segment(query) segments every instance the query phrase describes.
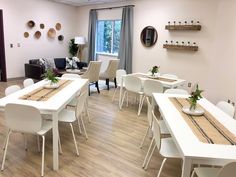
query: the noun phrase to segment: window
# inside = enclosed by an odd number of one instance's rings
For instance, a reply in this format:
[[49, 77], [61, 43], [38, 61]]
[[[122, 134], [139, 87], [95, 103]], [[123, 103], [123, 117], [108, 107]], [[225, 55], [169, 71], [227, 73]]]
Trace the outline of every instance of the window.
[[113, 54], [117, 55], [119, 50], [120, 36], [121, 24], [121, 20], [99, 20], [97, 23], [97, 42], [96, 51], [100, 53], [104, 53]]

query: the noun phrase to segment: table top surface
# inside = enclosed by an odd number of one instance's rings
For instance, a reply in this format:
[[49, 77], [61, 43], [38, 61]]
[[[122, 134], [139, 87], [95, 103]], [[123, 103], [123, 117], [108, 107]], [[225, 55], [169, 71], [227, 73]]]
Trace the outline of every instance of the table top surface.
[[[207, 144], [200, 141], [194, 134], [180, 113], [169, 99], [171, 97], [176, 97], [176, 94], [169, 94], [153, 93], [153, 98], [159, 107], [160, 111], [165, 122], [179, 150], [184, 157], [191, 157], [200, 159], [203, 158], [213, 159], [232, 160], [236, 160], [236, 146], [234, 145]], [[213, 104], [203, 97], [198, 103], [209, 112], [223, 125], [232, 133], [236, 136], [236, 120], [231, 117], [218, 108]], [[178, 95], [178, 97], [186, 98], [189, 96], [183, 95]]]
[[73, 98], [77, 93], [88, 81], [87, 79], [67, 79], [63, 78], [63, 80], [74, 80], [71, 83], [61, 90], [46, 101], [36, 101], [26, 100], [20, 99], [20, 97], [26, 94], [49, 83], [49, 81], [43, 80], [32, 85], [28, 87], [22, 89], [18, 91], [0, 99], [0, 108], [4, 108], [7, 103], [15, 103], [29, 105], [33, 106], [37, 108], [41, 111], [57, 111], [61, 109], [68, 102], [73, 99]]

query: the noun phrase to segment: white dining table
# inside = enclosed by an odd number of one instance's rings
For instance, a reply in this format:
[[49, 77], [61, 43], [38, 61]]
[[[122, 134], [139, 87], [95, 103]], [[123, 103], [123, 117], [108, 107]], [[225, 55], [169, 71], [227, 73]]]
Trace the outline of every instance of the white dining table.
[[69, 102], [73, 100], [81, 89], [83, 87], [87, 85], [89, 80], [85, 79], [69, 79], [63, 78], [63, 80], [72, 80], [72, 82], [66, 86], [46, 101], [36, 101], [26, 100], [20, 99], [20, 97], [31, 92], [32, 91], [41, 87], [42, 87], [50, 82], [49, 81], [43, 80], [32, 85], [22, 89], [18, 91], [0, 99], [0, 110], [3, 111], [7, 103], [14, 103], [28, 105], [34, 106], [35, 108], [39, 109], [42, 114], [48, 114], [52, 116], [52, 123], [53, 129], [52, 127], [53, 135], [53, 169], [58, 171], [59, 167], [58, 146], [58, 115], [60, 111], [64, 109]]
[[[175, 80], [174, 82], [170, 82], [154, 79], [152, 80], [155, 80], [162, 83], [163, 85], [163, 87], [168, 88], [175, 88], [182, 85], [186, 82], [186, 80], [177, 78], [178, 79], [176, 79], [160, 76], [157, 77], [167, 79], [171, 79]], [[143, 84], [145, 80], [150, 79], [152, 79], [152, 78], [147, 76], [150, 76], [146, 73], [133, 73], [128, 75], [132, 75], [136, 76], [141, 79], [142, 83]], [[121, 78], [121, 83], [119, 97], [119, 108], [121, 109], [122, 96], [124, 84], [124, 80], [127, 75], [123, 75]]]
[[[152, 102], [153, 106], [158, 105], [161, 115], [166, 124], [177, 147], [180, 153], [183, 160], [182, 171], [182, 177], [190, 177], [191, 169], [193, 164], [222, 165], [236, 160], [236, 145], [230, 145], [210, 144], [201, 142], [195, 135], [190, 128], [183, 118], [180, 113], [169, 99], [171, 97], [177, 97], [173, 94], [167, 94], [153, 93], [153, 97]], [[205, 98], [203, 98], [197, 102], [210, 113], [223, 125], [232, 133], [236, 136], [236, 120], [229, 116], [210, 102]], [[177, 96], [185, 98], [189, 96], [179, 95]]]

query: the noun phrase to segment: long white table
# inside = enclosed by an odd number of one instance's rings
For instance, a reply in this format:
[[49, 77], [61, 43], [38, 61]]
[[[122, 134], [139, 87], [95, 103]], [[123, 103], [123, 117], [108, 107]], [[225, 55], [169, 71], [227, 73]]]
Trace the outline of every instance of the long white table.
[[[53, 168], [54, 170], [58, 170], [59, 166], [58, 155], [58, 115], [61, 110], [64, 109], [67, 104], [75, 97], [82, 87], [88, 84], [88, 80], [86, 79], [66, 79], [69, 80], [73, 80], [73, 82], [68, 85], [50, 98], [46, 101], [34, 101], [18, 99], [22, 96], [38, 88], [39, 88], [48, 83], [48, 81], [43, 80], [37, 83], [18, 91], [10, 95], [0, 99], [0, 109], [4, 111], [5, 105], [8, 103], [15, 103], [29, 105], [33, 106], [40, 110], [41, 114], [48, 114], [52, 115], [53, 129]], [[64, 77], [63, 80], [65, 80]]]
[[[159, 80], [153, 79], [153, 80], [155, 80], [162, 83], [163, 85], [163, 87], [168, 88], [173, 88], [183, 85], [185, 82], [185, 80], [181, 79], [173, 79], [177, 81], [172, 82], [170, 82]], [[125, 76], [122, 76], [120, 89], [119, 100], [119, 108], [121, 109], [122, 94], [123, 92], [124, 79], [127, 75], [123, 75]], [[153, 78], [148, 78], [147, 76], [149, 75], [146, 73], [133, 73], [128, 75], [143, 75], [145, 77], [141, 77], [137, 76], [141, 79], [142, 83], [146, 80], [148, 79], [152, 79]], [[172, 79], [174, 78], [162, 77], [164, 76], [158, 76], [161, 78], [168, 79]]]
[[[179, 112], [168, 98], [171, 97], [176, 97], [176, 95], [171, 94], [167, 94], [153, 93], [153, 105], [158, 104], [160, 112], [174, 140], [181, 155], [183, 160], [182, 173], [182, 177], [190, 177], [191, 170], [192, 164], [201, 164], [220, 165], [224, 165], [229, 162], [236, 161], [236, 145], [229, 145], [209, 144], [200, 142], [198, 138], [194, 134]], [[236, 136], [236, 121], [214, 105], [206, 99], [204, 98], [199, 101], [199, 104], [212, 114], [218, 121], [222, 124], [232, 133]], [[186, 96], [177, 96], [180, 97], [188, 97]]]

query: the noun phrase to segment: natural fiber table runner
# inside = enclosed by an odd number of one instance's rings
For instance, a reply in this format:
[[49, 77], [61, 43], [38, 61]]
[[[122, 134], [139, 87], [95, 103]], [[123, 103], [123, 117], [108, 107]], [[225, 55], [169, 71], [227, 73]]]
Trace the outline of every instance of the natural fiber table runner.
[[189, 106], [190, 104], [187, 98], [169, 98], [170, 100], [174, 105], [180, 113], [193, 132], [198, 138], [201, 142], [212, 144], [213, 144], [236, 145], [236, 136], [234, 135], [218, 121], [217, 121], [213, 115], [209, 113], [209, 112], [198, 104], [197, 106], [202, 108], [203, 109], [204, 109], [204, 114], [201, 116], [194, 116], [186, 114], [182, 111], [183, 106]]
[[38, 101], [46, 101], [54, 95], [64, 88], [72, 82], [74, 81], [68, 80], [59, 80], [58, 85], [59, 83], [59, 87], [54, 89], [52, 89], [41, 87], [37, 89], [36, 89], [29, 93], [19, 98], [25, 100]]
[[151, 78], [146, 75], [142, 74], [133, 74], [134, 76], [139, 77], [152, 79], [157, 80], [168, 82], [174, 82], [178, 80], [165, 78], [159, 77], [155, 78]]

